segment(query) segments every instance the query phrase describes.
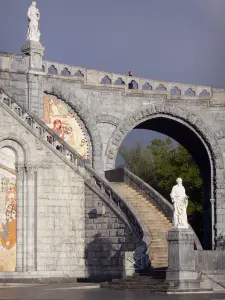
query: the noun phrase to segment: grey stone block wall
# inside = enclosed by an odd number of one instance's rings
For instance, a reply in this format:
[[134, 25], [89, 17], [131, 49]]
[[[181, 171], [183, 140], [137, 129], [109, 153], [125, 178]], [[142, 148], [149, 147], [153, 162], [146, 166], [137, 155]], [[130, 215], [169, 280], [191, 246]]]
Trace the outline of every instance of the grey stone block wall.
[[27, 77], [25, 73], [21, 74], [9, 72], [0, 72], [0, 84], [6, 88], [8, 90], [22, 102], [22, 103], [27, 104], [28, 90], [27, 81]]
[[139, 244], [140, 246], [140, 241], [134, 233], [115, 215], [110, 208], [105, 206], [101, 199], [97, 196], [86, 186], [85, 189], [85, 253], [86, 277], [90, 279], [94, 278], [99, 280], [109, 278], [118, 277], [122, 277], [125, 267], [125, 253], [127, 252], [134, 251]]
[[84, 273], [84, 243], [85, 233], [84, 210], [84, 184], [82, 179], [72, 170], [61, 162], [55, 161], [55, 163], [44, 165], [38, 172], [38, 177], [37, 181], [38, 191], [37, 222], [37, 229], [39, 233], [37, 236], [37, 271], [59, 271], [71, 273], [77, 272]]
[[[43, 144], [14, 118], [0, 106], [0, 148], [5, 147], [10, 147], [16, 152], [17, 160], [17, 186], [18, 190], [17, 203], [17, 271], [24, 272], [28, 278], [30, 276], [39, 277], [85, 277], [85, 262], [84, 258], [85, 238], [85, 197], [84, 182], [82, 178], [77, 174], [53, 152]], [[0, 278], [6, 275], [2, 272]], [[12, 277], [16, 275], [10, 273]]]
[[212, 288], [216, 291], [222, 291], [223, 293], [225, 286], [225, 251], [195, 251], [195, 265], [196, 271], [198, 271], [201, 277], [201, 287], [204, 288]]

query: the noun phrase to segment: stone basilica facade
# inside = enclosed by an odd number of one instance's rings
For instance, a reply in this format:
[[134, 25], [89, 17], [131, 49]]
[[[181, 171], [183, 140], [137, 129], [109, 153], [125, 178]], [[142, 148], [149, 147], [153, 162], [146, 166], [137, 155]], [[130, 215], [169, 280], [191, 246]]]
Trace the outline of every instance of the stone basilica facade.
[[[126, 136], [134, 127], [155, 130], [174, 138], [192, 154], [200, 168], [204, 184], [204, 215], [205, 245], [203, 250], [196, 236], [193, 239], [193, 272], [203, 271], [222, 282], [225, 273], [224, 252], [219, 250], [218, 238], [225, 235], [225, 89], [215, 89], [211, 87], [158, 81], [93, 70], [44, 60], [44, 47], [40, 41], [40, 33], [38, 29], [40, 14], [33, 3], [28, 12], [29, 26], [27, 40], [21, 50], [21, 54], [0, 53], [0, 178], [1, 182], [0, 201], [1, 230], [0, 235], [0, 280], [35, 279], [41, 280], [59, 278], [63, 280], [91, 277], [116, 277], [125, 275], [131, 271], [126, 262], [132, 261], [133, 253], [142, 244], [145, 251], [150, 248], [154, 229], [149, 229], [145, 221], [126, 195], [122, 195], [111, 182], [122, 181], [143, 194], [153, 203], [166, 218], [171, 219], [171, 204], [158, 193], [130, 174], [123, 172], [123, 176], [114, 170], [119, 147]], [[206, 277], [201, 279], [203, 287], [210, 285]]]

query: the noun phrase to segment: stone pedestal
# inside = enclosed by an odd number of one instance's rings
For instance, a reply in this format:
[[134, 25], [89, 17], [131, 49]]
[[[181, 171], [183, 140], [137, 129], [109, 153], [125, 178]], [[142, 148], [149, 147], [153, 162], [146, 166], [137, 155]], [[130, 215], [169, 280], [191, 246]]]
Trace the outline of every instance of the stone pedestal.
[[188, 229], [172, 228], [174, 229], [169, 230], [167, 235], [168, 247], [168, 267], [166, 275], [166, 279], [169, 283], [170, 287], [181, 289], [195, 289], [200, 287], [200, 282], [198, 274], [195, 270], [195, 263], [194, 240], [194, 235], [192, 231]]
[[44, 47], [40, 42], [32, 41], [27, 41], [25, 45], [21, 48], [21, 50], [25, 55], [29, 56], [29, 68], [27, 71], [27, 91], [28, 89], [27, 95], [28, 95], [26, 104], [29, 110], [30, 110], [38, 116], [42, 118], [42, 114], [40, 114], [41, 110], [40, 108], [43, 106], [43, 92], [42, 88], [43, 84], [43, 73], [42, 64], [44, 52]]
[[29, 70], [43, 71], [42, 70], [42, 61], [44, 53], [45, 48], [44, 47], [40, 42], [32, 41], [27, 41], [25, 45], [21, 48], [21, 51], [26, 55], [30, 56]]

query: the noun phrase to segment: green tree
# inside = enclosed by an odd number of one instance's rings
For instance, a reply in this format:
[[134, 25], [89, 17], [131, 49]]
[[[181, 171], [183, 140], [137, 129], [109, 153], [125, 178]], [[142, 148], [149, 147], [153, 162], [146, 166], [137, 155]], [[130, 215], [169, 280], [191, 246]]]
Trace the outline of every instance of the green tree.
[[121, 154], [125, 161], [128, 168], [130, 168], [133, 173], [147, 182], [151, 182], [155, 180], [154, 177], [154, 159], [152, 154], [149, 150], [148, 148], [142, 149], [141, 144], [137, 143], [136, 147], [131, 149], [128, 148], [124, 146], [120, 147], [119, 153]]

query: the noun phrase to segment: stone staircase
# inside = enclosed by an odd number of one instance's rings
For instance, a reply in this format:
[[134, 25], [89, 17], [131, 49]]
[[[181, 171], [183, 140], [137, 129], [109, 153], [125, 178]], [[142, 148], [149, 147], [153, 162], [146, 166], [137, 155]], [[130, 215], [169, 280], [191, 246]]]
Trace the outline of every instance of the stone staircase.
[[135, 274], [122, 279], [114, 279], [110, 282], [105, 282], [101, 284], [101, 288], [106, 288], [116, 290], [123, 290], [127, 289], [132, 290], [147, 291], [151, 293], [167, 293], [169, 286], [168, 282], [165, 280], [166, 274], [166, 270], [164, 269], [160, 269], [152, 271], [151, 271], [148, 276], [140, 276], [139, 274]]
[[160, 268], [168, 266], [168, 247], [166, 238], [166, 234], [171, 227], [172, 229], [172, 224], [167, 218], [156, 206], [135, 190], [131, 187], [124, 183], [120, 183], [112, 183], [115, 189], [126, 199], [127, 199], [132, 206], [136, 210], [137, 210], [140, 216], [147, 226], [152, 236], [152, 240], [147, 252], [150, 258], [150, 263], [153, 268]]
[[[129, 289], [129, 290], [145, 292], [157, 294], [200, 294], [198, 293], [205, 294], [213, 294], [213, 288], [199, 288], [200, 280], [195, 280], [192, 282], [186, 282], [186, 287], [180, 288], [176, 282], [172, 287], [166, 279], [166, 268], [162, 268], [160, 269], [149, 269], [149, 275], [143, 275], [135, 274], [132, 276], [127, 276], [126, 278], [118, 279], [112, 279], [112, 281], [108, 282], [101, 283], [100, 288], [107, 288], [113, 290], [125, 290]], [[197, 287], [194, 286], [197, 284]]]

